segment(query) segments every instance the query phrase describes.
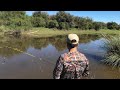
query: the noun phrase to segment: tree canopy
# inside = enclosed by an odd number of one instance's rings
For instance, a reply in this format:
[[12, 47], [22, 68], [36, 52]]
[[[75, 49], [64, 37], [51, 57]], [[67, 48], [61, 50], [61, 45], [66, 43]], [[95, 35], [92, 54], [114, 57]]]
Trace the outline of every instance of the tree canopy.
[[66, 29], [64, 30], [69, 30], [71, 28], [76, 28], [80, 30], [88, 30], [95, 29], [93, 30], [108, 29], [115, 29], [119, 30], [120, 29], [120, 25], [115, 22], [110, 22], [106, 23], [102, 22], [93, 21], [93, 19], [88, 17], [80, 17], [71, 15], [71, 14], [64, 11], [60, 11], [55, 15], [50, 15], [46, 12], [40, 11], [36, 11], [31, 15], [33, 16], [28, 16], [25, 11], [0, 11], [0, 27], [4, 27], [3, 26], [13, 29], [22, 29], [27, 30], [33, 27], [41, 27], [52, 28], [56, 28], [61, 30]]

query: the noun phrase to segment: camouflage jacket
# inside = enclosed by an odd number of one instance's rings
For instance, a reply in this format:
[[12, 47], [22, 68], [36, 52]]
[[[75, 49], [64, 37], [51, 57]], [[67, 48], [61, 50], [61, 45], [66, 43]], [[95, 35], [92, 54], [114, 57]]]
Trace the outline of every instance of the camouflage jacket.
[[85, 55], [77, 51], [76, 52], [72, 52], [71, 54], [71, 52], [65, 53], [61, 55], [60, 56], [56, 63], [56, 65], [53, 72], [53, 78], [56, 79], [82, 79], [84, 77], [88, 77], [89, 73], [89, 62], [87, 58], [86, 59]]

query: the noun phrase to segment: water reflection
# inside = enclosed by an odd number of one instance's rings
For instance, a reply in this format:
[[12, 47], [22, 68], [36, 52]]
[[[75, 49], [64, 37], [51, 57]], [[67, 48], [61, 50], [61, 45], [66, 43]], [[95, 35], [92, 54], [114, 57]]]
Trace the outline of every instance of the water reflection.
[[[20, 38], [18, 39], [18, 38], [14, 38], [14, 37], [11, 38], [10, 37], [4, 37], [2, 39], [0, 39], [0, 54], [1, 56], [6, 56], [6, 57], [9, 57], [15, 55], [15, 54], [20, 54], [20, 52], [11, 49], [6, 47], [17, 48], [20, 49], [21, 51], [26, 51], [30, 44], [30, 41], [25, 39], [25, 38]], [[7, 46], [7, 47], [6, 46]]]
[[[46, 47], [50, 44], [55, 47], [58, 51], [62, 51], [66, 49], [67, 49], [66, 44], [66, 36], [57, 36], [57, 37], [41, 38], [33, 38], [21, 37], [17, 38], [13, 37], [1, 37], [0, 40], [0, 54], [1, 56], [5, 56], [7, 57], [12, 56], [16, 54], [20, 54], [22, 52], [20, 52], [13, 50], [10, 49], [5, 47], [6, 46], [14, 48], [17, 48], [22, 51], [26, 52], [29, 47], [33, 47], [33, 48], [41, 50], [41, 49]], [[95, 40], [99, 37], [97, 36], [85, 35], [81, 35], [80, 38], [80, 43], [86, 43], [92, 41], [90, 40]]]
[[[20, 37], [14, 38], [16, 37], [0, 37], [0, 78], [34, 78], [47, 79], [51, 79], [52, 77], [52, 72], [54, 68], [57, 58], [58, 60], [59, 55], [65, 52], [67, 52], [66, 41], [66, 36], [56, 36], [58, 37], [40, 38], [36, 38]], [[94, 79], [95, 78], [120, 78], [120, 73], [116, 70], [112, 70], [111, 68], [101, 64], [99, 62], [103, 57], [105, 53], [105, 49], [104, 51], [101, 47], [103, 45], [102, 40], [103, 40], [100, 36], [96, 35], [81, 35], [80, 38], [80, 43], [78, 49], [81, 52], [85, 54], [90, 61], [91, 72]], [[19, 50], [24, 51], [21, 52], [5, 47], [6, 46], [19, 49]], [[35, 56], [35, 58], [25, 54], [23, 52], [25, 52], [26, 52]]]

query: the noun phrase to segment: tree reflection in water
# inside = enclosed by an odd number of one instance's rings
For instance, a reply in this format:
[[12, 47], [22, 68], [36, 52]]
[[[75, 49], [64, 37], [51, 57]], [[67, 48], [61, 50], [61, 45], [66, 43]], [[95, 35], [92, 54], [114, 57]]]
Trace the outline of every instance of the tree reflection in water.
[[[50, 44], [54, 47], [59, 51], [63, 51], [63, 50], [67, 49], [66, 42], [66, 36], [55, 36], [57, 37], [52, 37], [40, 38], [36, 38], [20, 37], [15, 38], [17, 37], [0, 37], [0, 56], [9, 57], [13, 56], [14, 55], [20, 54], [21, 52], [16, 51], [9, 48], [4, 47], [6, 46], [19, 49], [20, 50], [26, 52], [29, 47], [32, 47], [36, 49], [41, 50], [41, 49], [46, 47]], [[87, 43], [91, 41], [91, 40], [95, 40], [100, 37], [97, 36], [99, 35], [82, 35], [78, 36], [80, 37], [80, 43]]]

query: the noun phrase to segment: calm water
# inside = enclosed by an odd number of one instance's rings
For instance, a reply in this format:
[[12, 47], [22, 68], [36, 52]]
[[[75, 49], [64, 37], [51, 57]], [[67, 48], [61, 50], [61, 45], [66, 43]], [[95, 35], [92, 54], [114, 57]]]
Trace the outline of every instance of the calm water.
[[[32, 38], [22, 37], [18, 38], [12, 37], [0, 37], [0, 79], [43, 79], [52, 79], [52, 74], [57, 58], [58, 60], [59, 55], [63, 53], [68, 51], [66, 45], [66, 36], [57, 36], [59, 37], [43, 38]], [[103, 38], [97, 36], [83, 35], [81, 36], [80, 37], [80, 43], [78, 49], [80, 52], [84, 53], [89, 60], [90, 62], [90, 67], [91, 77], [97, 79], [116, 79], [120, 78], [120, 74], [119, 70], [115, 69], [112, 69], [111, 67], [104, 65], [101, 62], [100, 64], [100, 60], [102, 60], [106, 52], [105, 51], [102, 47], [103, 43]], [[17, 47], [17, 51], [16, 49]]]

